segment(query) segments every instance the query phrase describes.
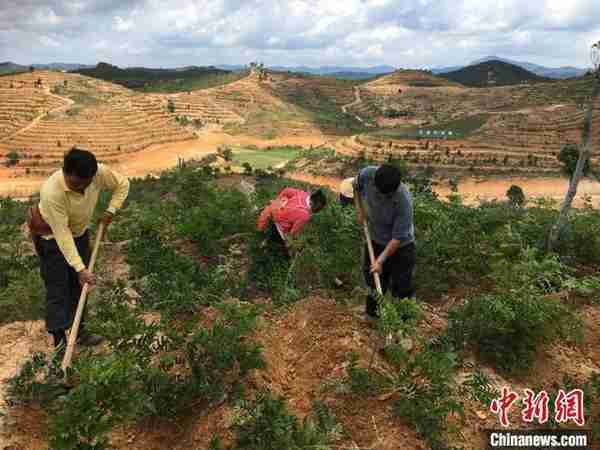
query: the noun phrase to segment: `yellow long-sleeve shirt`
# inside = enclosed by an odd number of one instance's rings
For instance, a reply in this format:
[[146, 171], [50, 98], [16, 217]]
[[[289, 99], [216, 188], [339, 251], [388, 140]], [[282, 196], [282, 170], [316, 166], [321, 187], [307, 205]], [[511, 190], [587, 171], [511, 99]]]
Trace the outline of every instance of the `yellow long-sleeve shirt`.
[[86, 268], [75, 246], [74, 237], [79, 237], [84, 234], [89, 225], [98, 200], [100, 191], [104, 188], [112, 191], [112, 197], [107, 211], [113, 213], [122, 206], [129, 192], [129, 182], [127, 178], [119, 174], [102, 164], [98, 164], [98, 170], [92, 182], [85, 190], [83, 194], [70, 190], [66, 185], [62, 169], [51, 175], [41, 187], [39, 209], [42, 217], [52, 230], [52, 234], [42, 236], [45, 240], [55, 239], [68, 264], [78, 272]]

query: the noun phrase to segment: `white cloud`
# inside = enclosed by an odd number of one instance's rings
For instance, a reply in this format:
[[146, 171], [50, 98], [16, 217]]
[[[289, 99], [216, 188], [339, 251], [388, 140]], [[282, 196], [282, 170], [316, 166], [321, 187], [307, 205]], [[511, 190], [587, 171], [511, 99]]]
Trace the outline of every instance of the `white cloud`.
[[86, 4], [82, 1], [66, 1], [64, 4], [65, 9], [69, 12], [73, 14], [77, 14], [84, 10], [86, 6]]
[[121, 32], [128, 31], [132, 29], [134, 25], [133, 21], [131, 20], [126, 20], [119, 16], [115, 16], [114, 19], [114, 29]]
[[36, 10], [34, 16], [34, 23], [41, 25], [58, 25], [62, 22], [62, 18], [57, 15], [53, 9], [48, 7], [43, 7]]
[[369, 57], [372, 57], [379, 58], [383, 56], [384, 52], [382, 44], [375, 44], [377, 45], [372, 45], [367, 48], [366, 53]]
[[47, 47], [59, 47], [60, 43], [56, 40], [48, 36], [43, 35], [45, 36], [40, 36], [39, 41], [41, 44]]
[[108, 49], [110, 46], [109, 42], [106, 40], [101, 40], [94, 43], [93, 46], [94, 49], [102, 51]]
[[[136, 63], [154, 66], [181, 66], [190, 64], [247, 63], [249, 59], [259, 59], [270, 65], [320, 65], [385, 64], [407, 67], [438, 66], [462, 64], [487, 55], [496, 55], [514, 59], [525, 59], [541, 64], [586, 66], [589, 62], [589, 45], [600, 38], [600, 0], [412, 0], [0, 0], [0, 60], [17, 59], [25, 63], [77, 58], [81, 63], [93, 63], [102, 60], [125, 66], [132, 64], [127, 55], [137, 54]], [[31, 42], [41, 42], [41, 49], [32, 49]]]

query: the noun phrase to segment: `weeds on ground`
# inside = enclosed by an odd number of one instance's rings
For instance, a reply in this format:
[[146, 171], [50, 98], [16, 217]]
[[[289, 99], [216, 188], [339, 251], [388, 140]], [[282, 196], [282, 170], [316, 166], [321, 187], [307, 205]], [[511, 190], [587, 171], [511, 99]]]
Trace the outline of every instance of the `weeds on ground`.
[[480, 357], [506, 372], [516, 372], [528, 370], [540, 348], [559, 339], [576, 341], [581, 338], [581, 322], [574, 310], [555, 298], [545, 295], [562, 289], [567, 279], [568, 272], [555, 255], [539, 256], [535, 250], [522, 250], [517, 262], [512, 263], [506, 260], [499, 261], [495, 266], [495, 271], [492, 275], [497, 287], [496, 291], [471, 298], [465, 304], [449, 311], [449, 328], [455, 344], [461, 349], [466, 344], [475, 345], [479, 350]]
[[[460, 438], [460, 431], [464, 417], [464, 405], [460, 399], [460, 387], [455, 383], [453, 375], [459, 363], [458, 356], [453, 350], [447, 339], [442, 337], [436, 341], [426, 342], [422, 351], [407, 358], [399, 366], [398, 376], [395, 382], [395, 386], [402, 394], [399, 400], [394, 404], [394, 414], [412, 424], [420, 435], [428, 442], [432, 449], [448, 449], [447, 442], [450, 436], [454, 442]], [[396, 365], [401, 361], [396, 360]]]
[[2, 313], [0, 324], [21, 320], [33, 320], [42, 317], [43, 313], [42, 292], [37, 260], [35, 254], [31, 254], [31, 247], [26, 236], [22, 232], [21, 227], [26, 220], [29, 203], [16, 201], [9, 198], [0, 197], [0, 309]]
[[313, 406], [314, 412], [313, 417], [308, 417], [301, 422], [298, 418], [288, 412], [285, 400], [281, 398], [274, 398], [268, 393], [260, 393], [254, 402], [245, 401], [241, 403], [235, 422], [236, 442], [232, 450], [278, 450], [282, 449], [297, 450], [308, 448], [323, 450], [328, 450], [332, 448], [330, 444], [340, 438], [342, 430], [335, 417], [324, 404], [316, 402]]
[[31, 358], [22, 365], [18, 373], [7, 381], [6, 401], [11, 405], [39, 403], [46, 404], [54, 399], [58, 395], [65, 393], [65, 389], [58, 379], [50, 377], [53, 373], [58, 373], [60, 361], [54, 359], [42, 353], [34, 353]]
[[252, 370], [264, 366], [260, 347], [244, 339], [255, 326], [256, 313], [252, 307], [221, 305], [222, 314], [210, 328], [198, 328], [198, 324], [190, 321], [173, 326], [167, 321], [150, 324], [145, 323], [139, 310], [127, 306], [127, 298], [122, 286], [112, 286], [98, 305], [97, 314], [89, 321], [90, 330], [103, 332], [110, 348], [110, 353], [94, 354], [85, 352], [80, 355], [69, 370], [69, 378], [76, 381], [74, 388], [57, 400], [47, 358], [39, 354], [25, 364], [20, 374], [9, 382], [11, 399], [16, 402], [46, 401], [44, 406], [49, 412], [49, 434], [52, 449], [107, 449], [108, 435], [114, 424], [138, 420], [150, 416], [173, 420], [184, 410], [194, 405], [208, 406], [219, 399]]

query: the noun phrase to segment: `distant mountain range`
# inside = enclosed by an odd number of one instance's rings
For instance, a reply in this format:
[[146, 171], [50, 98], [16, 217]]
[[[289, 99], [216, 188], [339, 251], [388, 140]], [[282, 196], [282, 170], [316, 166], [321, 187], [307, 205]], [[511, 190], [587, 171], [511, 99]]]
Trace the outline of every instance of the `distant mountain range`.
[[472, 87], [488, 87], [513, 85], [552, 81], [550, 78], [540, 76], [521, 67], [503, 61], [495, 60], [486, 61], [450, 72], [438, 74], [438, 76], [457, 82], [465, 86]]
[[12, 62], [4, 62], [0, 64], [0, 74], [8, 74], [15, 73], [28, 72], [31, 66], [39, 70], [62, 70], [66, 71], [77, 70], [85, 68], [90, 68], [95, 66], [86, 65], [69, 63], [62, 63], [40, 64], [33, 64], [29, 66], [20, 65]]
[[10, 62], [2, 62], [4, 63], [0, 63], [0, 75], [25, 72], [29, 71], [29, 67], [20, 65]]
[[488, 56], [476, 60], [465, 66], [456, 66], [444, 67], [432, 69], [433, 74], [441, 74], [456, 71], [466, 67], [475, 65], [489, 61], [500, 61], [520, 67], [536, 75], [549, 78], [562, 79], [576, 77], [584, 75], [587, 71], [586, 69], [569, 66], [555, 68], [551, 68], [527, 62], [517, 61], [495, 56]]
[[[317, 75], [325, 75], [348, 79], [366, 79], [378, 75], [393, 73], [397, 68], [387, 65], [370, 67], [323, 66], [319, 67], [297, 66], [267, 66], [269, 70], [288, 72], [296, 72]], [[586, 73], [586, 69], [569, 66], [554, 68], [542, 66], [534, 63], [513, 60], [495, 56], [488, 56], [476, 60], [467, 65], [461, 65], [435, 68], [431, 70], [433, 74], [441, 74], [455, 71], [487, 61], [499, 61], [515, 65], [542, 77], [561, 79], [580, 76]], [[90, 69], [97, 66], [72, 63], [51, 63], [49, 64], [33, 64], [33, 68], [45, 70], [59, 70], [74, 71], [84, 69]], [[10, 62], [0, 63], [0, 74], [24, 72], [29, 70], [29, 66], [21, 65]], [[142, 68], [149, 71], [162, 71], [166, 70], [182, 72], [198, 69], [206, 69], [206, 66], [189, 66], [180, 68], [162, 69]], [[245, 65], [223, 65], [207, 66], [212, 69], [219, 69], [229, 71], [238, 71], [246, 69]], [[133, 67], [126, 69], [143, 69]]]
[[[352, 74], [362, 74], [371, 76], [395, 72], [396, 68], [385, 65], [380, 66], [366, 67], [325, 66], [318, 67], [298, 66], [266, 66], [267, 69], [275, 71], [286, 72], [292, 72], [305, 73], [317, 75]], [[216, 65], [216, 67], [220, 69], [234, 71], [243, 69], [247, 66], [239, 65]]]
[[70, 71], [82, 69], [96, 67], [92, 65], [88, 65], [69, 63], [51, 63], [49, 64], [33, 64], [32, 66], [37, 69], [44, 70], [61, 70]]
[[218, 69], [213, 66], [203, 67], [194, 66], [190, 67], [174, 69], [163, 69], [138, 67], [122, 68], [106, 63], [101, 62], [96, 66], [78, 69], [72, 72], [92, 77], [119, 84], [129, 88], [142, 88], [149, 83], [165, 83], [171, 81], [196, 79], [208, 76], [223, 75], [228, 74], [229, 71]]

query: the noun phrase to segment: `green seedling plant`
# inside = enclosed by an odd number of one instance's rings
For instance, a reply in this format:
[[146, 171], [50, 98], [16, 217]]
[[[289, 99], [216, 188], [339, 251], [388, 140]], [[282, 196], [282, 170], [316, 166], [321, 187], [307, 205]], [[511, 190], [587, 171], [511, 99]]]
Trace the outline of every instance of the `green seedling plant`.
[[[394, 383], [395, 389], [401, 393], [400, 399], [394, 403], [394, 414], [412, 424], [420, 435], [428, 442], [433, 450], [454, 448], [447, 445], [448, 438], [453, 436], [453, 441], [461, 438], [460, 431], [464, 418], [464, 405], [460, 399], [461, 391], [454, 380], [454, 374], [459, 365], [458, 355], [447, 337], [441, 336], [436, 340], [423, 342], [423, 350], [417, 353], [411, 353], [409, 357], [401, 360], [396, 358], [395, 363], [398, 368], [398, 374]], [[450, 421], [450, 416], [456, 420]]]
[[[382, 338], [385, 339], [391, 348], [386, 348], [386, 350], [392, 350], [392, 353], [396, 358], [407, 351], [402, 349], [401, 342], [405, 343], [415, 335], [417, 322], [421, 318], [422, 314], [415, 300], [410, 298], [400, 299], [393, 298], [389, 292], [383, 296], [377, 295], [376, 300], [378, 304], [379, 319], [377, 321], [376, 333]], [[374, 345], [371, 355], [369, 366], [369, 370], [371, 369], [377, 348]]]
[[270, 393], [260, 393], [254, 402], [248, 401], [241, 402], [237, 409], [237, 414], [234, 424], [234, 428], [236, 435], [236, 442], [231, 450], [278, 450], [282, 449], [301, 450], [309, 448], [319, 450], [332, 450], [331, 443], [339, 438], [341, 434], [341, 428], [334, 416], [324, 404], [318, 402], [313, 405], [314, 414], [301, 421], [295, 416], [289, 413], [284, 399], [272, 397]]

